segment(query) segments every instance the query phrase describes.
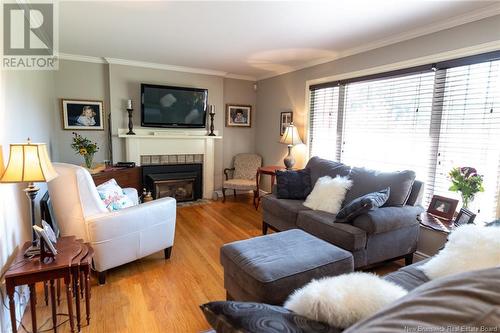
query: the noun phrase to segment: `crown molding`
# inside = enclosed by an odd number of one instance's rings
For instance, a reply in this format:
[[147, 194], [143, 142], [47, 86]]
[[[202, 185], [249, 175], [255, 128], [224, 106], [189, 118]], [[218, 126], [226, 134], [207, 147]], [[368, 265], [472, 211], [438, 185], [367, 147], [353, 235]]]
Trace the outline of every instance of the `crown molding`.
[[311, 67], [354, 55], [401, 42], [423, 36], [469, 23], [497, 15], [500, 15], [500, 2], [495, 3], [495, 4], [461, 15], [453, 17], [443, 21], [428, 25], [425, 27], [416, 29], [395, 35], [369, 43], [359, 47], [356, 47], [340, 52], [334, 56], [326, 58], [314, 60], [291, 68], [287, 70], [261, 76], [257, 76], [257, 80], [262, 80], [282, 75], [288, 73]]
[[64, 53], [59, 53], [58, 57], [65, 60], [85, 62], [104, 64], [110, 64], [130, 66], [174, 71], [189, 73], [211, 75], [225, 78], [229, 78], [250, 81], [254, 82], [258, 79], [253, 76], [236, 74], [220, 71], [207, 69], [172, 65], [130, 60], [117, 58], [103, 57], [97, 57]]

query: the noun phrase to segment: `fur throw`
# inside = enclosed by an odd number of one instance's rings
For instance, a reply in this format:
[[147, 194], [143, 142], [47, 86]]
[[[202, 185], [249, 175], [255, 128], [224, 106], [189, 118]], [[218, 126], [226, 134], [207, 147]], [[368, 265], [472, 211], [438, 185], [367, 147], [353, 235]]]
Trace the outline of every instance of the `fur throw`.
[[329, 277], [318, 280], [314, 280], [302, 288], [295, 291], [288, 299], [285, 303], [284, 307], [310, 319], [325, 322], [333, 326], [341, 328], [346, 328], [359, 321], [372, 315], [383, 307], [405, 295], [407, 291], [401, 287], [391, 282], [384, 280], [376, 275], [369, 273], [356, 272], [333, 277]]
[[458, 227], [458, 228], [449, 234], [448, 241], [440, 252], [427, 262], [419, 267], [429, 279], [433, 279], [449, 275], [470, 271], [495, 267], [500, 265], [500, 227], [486, 227], [469, 224]]
[[347, 191], [352, 187], [352, 181], [346, 177], [337, 176], [333, 179], [329, 176], [323, 176], [317, 180], [311, 193], [307, 197], [303, 205], [314, 210], [319, 210], [328, 212], [333, 214], [337, 214], [340, 211], [342, 203], [345, 198]]

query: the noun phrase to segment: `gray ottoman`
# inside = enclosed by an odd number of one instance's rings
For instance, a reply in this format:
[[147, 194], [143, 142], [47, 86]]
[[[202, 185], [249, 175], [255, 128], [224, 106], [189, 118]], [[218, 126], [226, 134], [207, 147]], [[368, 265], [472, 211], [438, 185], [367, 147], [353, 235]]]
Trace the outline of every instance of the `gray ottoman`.
[[353, 258], [351, 253], [315, 237], [299, 229], [286, 231], [235, 242], [224, 245], [221, 249], [221, 263], [224, 268], [224, 285], [228, 295], [228, 299], [259, 302], [270, 304], [281, 305], [294, 290], [303, 286], [313, 279], [329, 276], [334, 276], [353, 271]]

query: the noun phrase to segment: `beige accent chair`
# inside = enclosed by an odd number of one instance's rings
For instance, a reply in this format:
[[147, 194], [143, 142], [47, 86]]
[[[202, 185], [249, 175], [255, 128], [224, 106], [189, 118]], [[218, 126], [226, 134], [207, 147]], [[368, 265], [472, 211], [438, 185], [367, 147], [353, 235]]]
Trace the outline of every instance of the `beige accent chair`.
[[[233, 160], [233, 167], [224, 169], [225, 179], [222, 189], [223, 199], [223, 203], [226, 200], [225, 189], [233, 189], [234, 196], [236, 197], [236, 191], [239, 190], [248, 191], [250, 190], [255, 192], [257, 190], [256, 181], [256, 177], [257, 169], [262, 166], [262, 157], [257, 154], [242, 153], [235, 156]], [[255, 200], [255, 194], [254, 196], [254, 202]]]

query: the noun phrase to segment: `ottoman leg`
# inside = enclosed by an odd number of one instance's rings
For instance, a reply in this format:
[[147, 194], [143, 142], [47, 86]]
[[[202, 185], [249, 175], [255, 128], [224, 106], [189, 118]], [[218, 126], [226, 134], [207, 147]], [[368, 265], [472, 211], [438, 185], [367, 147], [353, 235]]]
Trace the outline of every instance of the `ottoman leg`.
[[265, 235], [267, 234], [268, 229], [268, 225], [264, 220], [262, 223], [262, 234]]

